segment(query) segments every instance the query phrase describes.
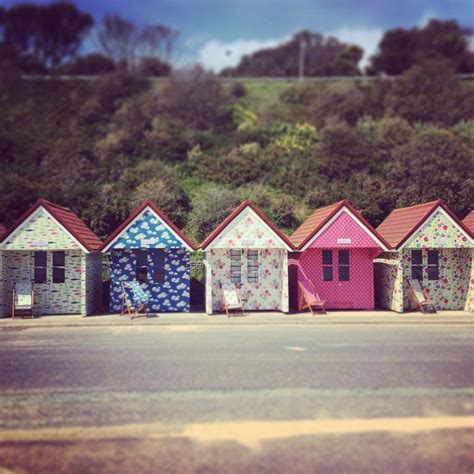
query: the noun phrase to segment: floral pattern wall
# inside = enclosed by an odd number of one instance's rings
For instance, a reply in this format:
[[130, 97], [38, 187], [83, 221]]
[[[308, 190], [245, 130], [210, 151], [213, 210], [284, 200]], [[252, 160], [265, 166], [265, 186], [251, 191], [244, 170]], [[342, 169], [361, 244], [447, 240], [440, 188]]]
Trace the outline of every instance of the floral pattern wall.
[[[246, 310], [270, 310], [288, 312], [289, 305], [288, 286], [288, 251], [273, 231], [249, 206], [241, 212], [221, 233], [210, 245], [206, 250], [205, 264], [206, 268], [206, 309], [208, 313], [222, 310], [221, 285], [230, 283], [230, 249], [241, 249], [242, 257], [240, 293]], [[259, 272], [259, 281], [256, 283], [248, 281], [247, 264], [247, 250], [258, 250]]]
[[[411, 276], [411, 249], [422, 249], [423, 275], [422, 285], [428, 293], [431, 301], [437, 310], [472, 310], [472, 292], [473, 278], [472, 249], [473, 245], [472, 240], [439, 209], [412, 235], [402, 251], [385, 253], [381, 258], [376, 260], [376, 286], [377, 302], [379, 306], [401, 312], [407, 310], [416, 308], [416, 303], [413, 299], [407, 283]], [[439, 249], [439, 280], [429, 280], [427, 272], [428, 260], [428, 249]]]
[[[190, 253], [175, 233], [153, 212], [147, 208], [114, 240], [109, 250], [111, 258], [110, 311], [115, 312], [121, 311], [122, 299], [122, 282], [135, 280], [137, 272], [136, 265], [136, 250], [146, 250], [147, 281], [140, 284], [150, 299], [148, 305], [149, 311], [164, 312], [175, 312], [190, 311]], [[154, 264], [153, 253], [160, 250], [164, 253], [164, 281], [158, 282], [153, 281]], [[128, 291], [128, 297], [133, 300], [132, 295]]]

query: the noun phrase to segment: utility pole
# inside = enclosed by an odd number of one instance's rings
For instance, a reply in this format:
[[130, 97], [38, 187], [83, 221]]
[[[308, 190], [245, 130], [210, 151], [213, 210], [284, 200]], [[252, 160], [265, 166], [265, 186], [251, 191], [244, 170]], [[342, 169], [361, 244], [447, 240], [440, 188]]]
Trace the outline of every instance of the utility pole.
[[299, 39], [299, 82], [303, 82], [304, 78], [304, 68], [305, 58], [306, 46], [306, 42], [304, 38]]

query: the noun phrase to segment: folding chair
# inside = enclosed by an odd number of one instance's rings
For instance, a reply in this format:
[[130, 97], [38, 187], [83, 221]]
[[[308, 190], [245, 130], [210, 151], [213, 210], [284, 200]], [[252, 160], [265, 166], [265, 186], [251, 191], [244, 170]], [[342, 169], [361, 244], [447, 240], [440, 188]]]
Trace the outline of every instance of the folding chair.
[[[145, 315], [148, 319], [148, 310], [147, 306], [149, 299], [147, 295], [136, 280], [129, 282], [121, 282], [122, 290], [122, 305], [120, 315], [128, 315], [132, 319]], [[131, 298], [129, 296], [126, 289], [130, 290]], [[145, 313], [141, 313], [144, 309]]]
[[436, 310], [432, 303], [429, 300], [429, 295], [427, 291], [423, 288], [419, 280], [415, 280], [411, 279], [412, 280], [408, 280], [408, 285], [410, 289], [412, 295], [415, 301], [421, 312], [425, 314], [428, 313], [436, 313]]
[[34, 318], [34, 293], [33, 286], [31, 282], [23, 282], [19, 283], [15, 283], [13, 291], [12, 306], [12, 320], [17, 316], [22, 316], [27, 315], [32, 317], [30, 318]]
[[308, 279], [303, 279], [298, 281], [298, 285], [301, 291], [303, 298], [304, 302], [305, 303], [301, 305], [300, 310], [307, 308], [310, 310], [312, 315], [314, 316], [316, 311], [322, 314], [326, 314], [325, 305], [325, 300], [321, 299], [313, 283]]
[[235, 316], [244, 316], [248, 315], [244, 312], [243, 305], [238, 288], [233, 284], [230, 284], [221, 286], [222, 294], [222, 303], [226, 313], [228, 317]]

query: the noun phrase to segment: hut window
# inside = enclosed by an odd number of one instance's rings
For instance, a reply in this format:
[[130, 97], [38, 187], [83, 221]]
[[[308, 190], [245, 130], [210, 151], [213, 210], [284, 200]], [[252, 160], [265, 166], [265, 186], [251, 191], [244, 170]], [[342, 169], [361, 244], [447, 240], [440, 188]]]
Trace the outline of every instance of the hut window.
[[259, 283], [259, 250], [247, 250], [247, 281], [250, 283]]
[[429, 250], [428, 253], [428, 280], [438, 280], [439, 278], [439, 252], [436, 250]]
[[323, 277], [323, 281], [333, 281], [333, 257], [332, 250], [323, 250], [322, 253], [322, 263]]
[[349, 250], [339, 250], [338, 253], [338, 277], [339, 281], [349, 281], [350, 279], [349, 262]]
[[65, 283], [65, 251], [53, 251], [53, 266], [52, 270], [53, 276], [53, 283]]
[[230, 250], [230, 275], [232, 283], [241, 283], [241, 250]]
[[44, 251], [39, 251], [34, 253], [34, 283], [38, 284], [42, 284], [46, 283], [47, 277], [47, 253]]
[[147, 264], [147, 260], [148, 252], [145, 250], [136, 250], [136, 279], [140, 282], [146, 282], [148, 273]]
[[154, 250], [152, 254], [153, 266], [153, 281], [156, 283], [161, 283], [165, 281], [165, 259], [166, 255], [163, 250]]
[[422, 250], [412, 250], [411, 255], [411, 269], [412, 279], [421, 281], [423, 278], [423, 265]]

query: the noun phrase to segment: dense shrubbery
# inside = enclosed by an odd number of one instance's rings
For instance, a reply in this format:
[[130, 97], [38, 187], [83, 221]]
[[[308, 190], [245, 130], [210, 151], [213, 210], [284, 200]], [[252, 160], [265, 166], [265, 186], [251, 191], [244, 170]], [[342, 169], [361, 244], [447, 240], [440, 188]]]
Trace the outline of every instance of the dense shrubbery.
[[471, 83], [457, 81], [450, 66], [437, 61], [412, 67], [400, 80], [380, 80], [366, 85], [310, 84], [286, 86], [279, 96], [272, 92], [275, 85], [265, 85], [266, 92], [273, 94], [271, 102], [250, 83], [242, 87], [224, 86], [211, 74], [198, 69], [173, 77], [163, 85], [152, 85], [128, 73], [115, 72], [89, 83], [8, 80], [0, 82], [0, 154], [3, 167], [0, 176], [0, 221], [10, 224], [39, 196], [74, 208], [102, 238], [110, 233], [142, 199], [149, 197], [196, 241], [200, 241], [243, 199], [251, 197], [280, 228], [293, 229], [315, 208], [347, 197], [374, 224], [378, 224], [393, 207], [412, 204], [440, 197], [462, 216], [474, 206], [474, 89]]

